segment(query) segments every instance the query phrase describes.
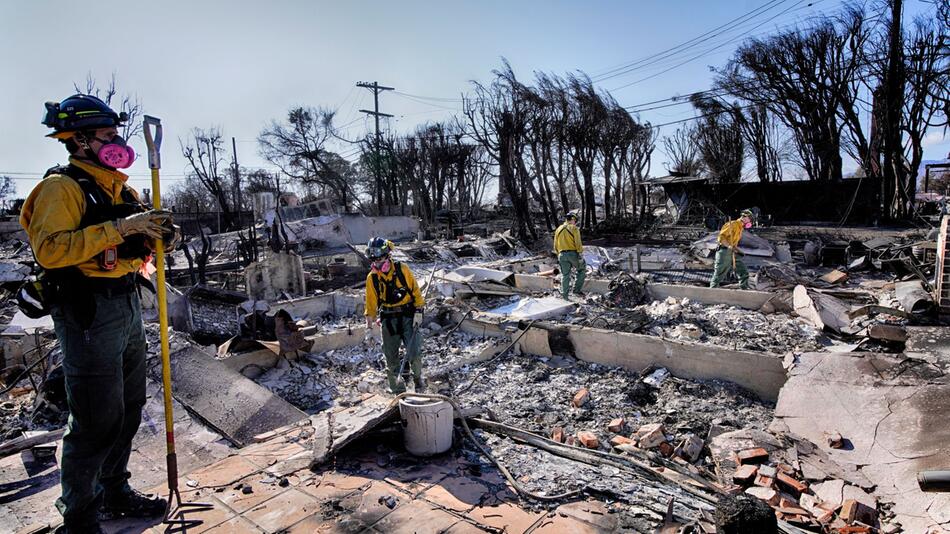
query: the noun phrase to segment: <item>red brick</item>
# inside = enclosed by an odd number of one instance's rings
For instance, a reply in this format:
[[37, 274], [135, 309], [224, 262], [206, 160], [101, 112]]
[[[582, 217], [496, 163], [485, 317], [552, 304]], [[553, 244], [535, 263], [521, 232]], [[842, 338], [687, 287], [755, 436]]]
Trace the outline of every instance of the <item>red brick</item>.
[[784, 473], [779, 472], [777, 476], [777, 480], [779, 484], [790, 489], [799, 494], [804, 493], [808, 489], [807, 485]]
[[753, 448], [737, 452], [737, 456], [740, 464], [759, 464], [767, 461], [769, 454], [764, 448]]
[[799, 499], [800, 506], [808, 511], [817, 518], [823, 515], [827, 512], [835, 512], [837, 508], [831, 504], [822, 501], [814, 495], [803, 493]]
[[599, 441], [597, 437], [591, 432], [586, 431], [582, 431], [577, 433], [577, 439], [581, 444], [587, 448], [594, 449], [599, 446]]
[[675, 448], [668, 442], [664, 441], [659, 444], [658, 449], [661, 455], [665, 457], [669, 457], [673, 455]]
[[777, 492], [773, 489], [756, 486], [753, 486], [745, 490], [746, 493], [765, 501], [771, 505], [777, 504], [779, 499]]
[[728, 485], [723, 485], [714, 483], [714, 485], [720, 489], [724, 493], [730, 495], [738, 495], [744, 492], [744, 488], [741, 486], [732, 484]]
[[877, 517], [877, 511], [874, 509], [860, 502], [853, 499], [848, 499], [843, 502], [840, 514], [841, 518], [851, 523], [855, 521], [866, 524], [875, 524]]
[[779, 508], [800, 508], [799, 502], [793, 496], [786, 494], [780, 492], [779, 497], [780, 495]]
[[652, 424], [642, 425], [637, 431], [635, 435], [638, 439], [640, 448], [648, 449], [659, 446], [661, 442], [666, 442], [665, 429], [661, 423], [654, 423]]
[[633, 440], [623, 436], [615, 436], [610, 440], [610, 444], [615, 447], [622, 445], [633, 445]]
[[626, 423], [623, 418], [616, 418], [612, 419], [608, 425], [608, 431], [618, 433], [622, 432], [624, 428]]
[[771, 488], [774, 487], [774, 479], [760, 474], [755, 478], [754, 485], [767, 488]]
[[551, 438], [552, 440], [560, 443], [564, 443], [565, 439], [564, 433], [564, 429], [561, 427], [555, 427], [552, 432]]
[[862, 526], [846, 526], [833, 529], [836, 534], [870, 534], [872, 531], [870, 527], [861, 525]]
[[743, 465], [738, 467], [733, 475], [733, 482], [740, 485], [749, 486], [755, 479], [758, 470], [757, 466], [751, 465]]
[[824, 524], [828, 524], [834, 521], [835, 517], [835, 512], [833, 511], [827, 510], [822, 513], [816, 516], [817, 522]]
[[785, 473], [789, 475], [793, 475], [795, 472], [794, 468], [788, 465], [783, 463], [780, 463], [775, 466], [777, 470]]
[[777, 510], [789, 515], [810, 515], [807, 511], [801, 508], [794, 506], [784, 506], [781, 498]]
[[572, 401], [572, 405], [578, 408], [582, 406], [588, 402], [590, 398], [590, 394], [587, 388], [582, 388], [574, 394]]

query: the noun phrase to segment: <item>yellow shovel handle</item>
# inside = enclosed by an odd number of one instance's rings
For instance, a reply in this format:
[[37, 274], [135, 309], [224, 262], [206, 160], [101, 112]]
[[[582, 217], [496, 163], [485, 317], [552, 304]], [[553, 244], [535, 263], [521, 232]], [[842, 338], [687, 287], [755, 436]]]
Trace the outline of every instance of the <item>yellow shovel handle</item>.
[[[162, 371], [166, 438], [167, 452], [169, 456], [175, 455], [174, 421], [171, 386], [170, 353], [168, 334], [167, 301], [165, 275], [165, 266], [164, 245], [162, 239], [156, 239], [157, 296], [160, 331]], [[149, 167], [151, 171], [153, 209], [161, 209], [160, 171], [160, 151], [162, 136], [162, 128], [160, 119], [145, 115], [143, 129], [147, 147]]]

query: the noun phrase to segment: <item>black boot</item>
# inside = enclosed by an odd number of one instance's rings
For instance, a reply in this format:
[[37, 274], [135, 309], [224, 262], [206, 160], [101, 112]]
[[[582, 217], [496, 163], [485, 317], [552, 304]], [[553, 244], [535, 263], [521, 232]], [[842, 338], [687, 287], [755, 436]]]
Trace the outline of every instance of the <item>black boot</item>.
[[99, 514], [101, 520], [111, 519], [123, 517], [142, 518], [151, 518], [161, 516], [166, 512], [167, 500], [156, 495], [142, 493], [127, 487], [122, 491], [106, 497]]

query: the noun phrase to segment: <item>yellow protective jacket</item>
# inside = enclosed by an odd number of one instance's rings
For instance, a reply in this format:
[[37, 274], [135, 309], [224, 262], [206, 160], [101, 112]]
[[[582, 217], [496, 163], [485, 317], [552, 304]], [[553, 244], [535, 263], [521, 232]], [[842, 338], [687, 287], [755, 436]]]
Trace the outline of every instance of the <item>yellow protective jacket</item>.
[[[139, 258], [120, 258], [114, 270], [106, 271], [99, 267], [97, 255], [107, 248], [117, 245], [125, 241], [111, 221], [78, 229], [86, 207], [86, 200], [79, 184], [70, 177], [59, 174], [52, 174], [44, 179], [33, 189], [22, 207], [19, 222], [27, 233], [37, 261], [43, 268], [52, 269], [77, 266], [84, 275], [92, 277], [116, 278], [138, 270], [144, 261]], [[105, 168], [71, 157], [69, 162], [90, 174], [114, 204], [122, 203], [121, 192], [129, 177], [120, 171]]]
[[571, 225], [564, 223], [556, 229], [554, 233], [554, 248], [556, 253], [560, 253], [566, 251], [575, 251], [580, 254], [584, 252], [579, 228], [575, 225]]
[[[368, 275], [366, 281], [365, 308], [365, 316], [376, 317], [381, 302], [386, 300], [387, 283], [392, 282], [396, 288], [403, 287], [395, 273], [395, 269], [391, 269], [386, 273], [371, 271]], [[398, 263], [403, 275], [408, 291], [404, 298], [394, 303], [381, 305], [383, 309], [402, 306], [412, 302], [417, 310], [424, 306], [424, 299], [411, 271], [406, 264]], [[377, 275], [379, 278], [382, 295], [378, 295], [376, 285], [373, 280]]]
[[735, 248], [738, 244], [740, 242], [744, 227], [744, 223], [740, 219], [727, 222], [722, 227], [719, 233], [718, 239], [718, 243], [728, 247]]

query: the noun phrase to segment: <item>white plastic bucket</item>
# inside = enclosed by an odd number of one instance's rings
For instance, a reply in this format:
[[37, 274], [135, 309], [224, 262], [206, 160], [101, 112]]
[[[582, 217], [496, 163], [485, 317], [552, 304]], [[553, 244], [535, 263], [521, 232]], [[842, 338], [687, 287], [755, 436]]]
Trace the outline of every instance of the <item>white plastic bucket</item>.
[[404, 424], [404, 444], [407, 451], [416, 456], [430, 456], [443, 453], [451, 448], [454, 412], [451, 404], [445, 401], [411, 396], [400, 400], [399, 404], [400, 414]]

